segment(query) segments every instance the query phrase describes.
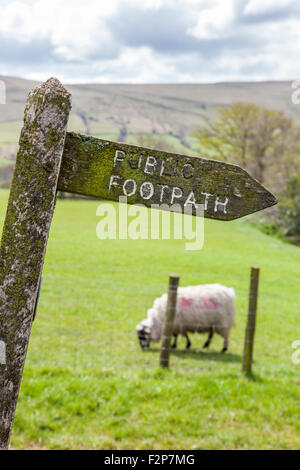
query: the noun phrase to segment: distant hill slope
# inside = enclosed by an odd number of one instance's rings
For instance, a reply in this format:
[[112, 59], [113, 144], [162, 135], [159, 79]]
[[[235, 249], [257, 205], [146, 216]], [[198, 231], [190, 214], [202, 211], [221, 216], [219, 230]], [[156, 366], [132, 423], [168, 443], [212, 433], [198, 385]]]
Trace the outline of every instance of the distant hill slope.
[[[102, 85], [93, 84], [84, 85], [66, 85], [73, 97], [73, 106], [68, 129], [113, 140], [125, 141], [152, 147], [151, 140], [145, 140], [145, 136], [150, 134], [156, 138], [155, 147], [191, 154], [199, 153], [197, 141], [192, 137], [191, 132], [206, 125], [207, 122], [215, 117], [219, 108], [237, 100], [251, 102], [271, 108], [281, 110], [300, 122], [300, 108], [291, 102], [291, 82], [238, 82], [234, 83], [133, 85], [126, 84]], [[7, 186], [10, 179], [22, 122], [25, 102], [29, 91], [39, 83], [18, 78], [0, 76], [6, 85], [7, 94], [6, 105], [0, 104], [0, 184]]]
[[[290, 82], [260, 82], [257, 83], [181, 84], [147, 85], [71, 85], [67, 86], [73, 96], [73, 108], [69, 128], [82, 132], [110, 137], [125, 139], [127, 135], [156, 133], [161, 134], [169, 134], [181, 139], [187, 134], [203, 125], [215, 116], [218, 108], [237, 100], [248, 101], [267, 107], [282, 110], [300, 122], [300, 113], [298, 107], [291, 103], [291, 94], [292, 90]], [[22, 120], [25, 100], [30, 89], [38, 83], [18, 78], [0, 77], [6, 83], [7, 93], [7, 105], [1, 105], [0, 126], [0, 144], [12, 144], [16, 142], [20, 124]]]

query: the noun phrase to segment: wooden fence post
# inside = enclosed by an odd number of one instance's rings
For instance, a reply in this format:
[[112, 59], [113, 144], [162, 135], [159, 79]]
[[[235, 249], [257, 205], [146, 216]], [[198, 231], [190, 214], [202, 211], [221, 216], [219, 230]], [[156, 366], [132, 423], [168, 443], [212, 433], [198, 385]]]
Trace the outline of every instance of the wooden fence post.
[[254, 340], [256, 324], [257, 301], [258, 295], [259, 271], [260, 271], [259, 267], [252, 267], [251, 270], [250, 288], [249, 297], [249, 301], [248, 316], [245, 334], [244, 347], [242, 367], [242, 371], [249, 375], [251, 374], [253, 357]]
[[176, 313], [177, 292], [180, 276], [176, 274], [170, 274], [169, 278], [168, 299], [165, 319], [165, 323], [163, 327], [162, 342], [160, 356], [160, 366], [167, 368], [169, 367], [169, 360], [171, 343], [171, 339], [173, 335], [173, 326]]
[[24, 117], [24, 125], [22, 130], [3, 231], [0, 250], [0, 341], [6, 346], [0, 365], [0, 449], [7, 449], [16, 406], [28, 344], [32, 324], [38, 289], [55, 202], [57, 185], [72, 97], [57, 79], [52, 78], [30, 93], [26, 105]]

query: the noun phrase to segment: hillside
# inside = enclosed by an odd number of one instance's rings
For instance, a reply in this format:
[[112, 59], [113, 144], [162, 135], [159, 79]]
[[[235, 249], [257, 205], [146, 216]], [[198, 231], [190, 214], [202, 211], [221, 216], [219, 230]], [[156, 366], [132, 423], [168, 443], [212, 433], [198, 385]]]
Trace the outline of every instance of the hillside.
[[[196, 139], [192, 136], [192, 132], [216, 116], [218, 108], [237, 100], [246, 101], [283, 111], [300, 122], [300, 114], [297, 107], [291, 103], [291, 82], [267, 82], [241, 83], [190, 84], [138, 85], [100, 85], [94, 84], [84, 85], [66, 85], [73, 97], [73, 107], [69, 122], [69, 130], [134, 144], [138, 144], [150, 147], [154, 145], [158, 148], [190, 154], [197, 154], [199, 151]], [[25, 102], [28, 92], [39, 83], [23, 79], [0, 76], [6, 85], [7, 95], [6, 105], [0, 105], [0, 183], [5, 186], [9, 185], [22, 122]], [[148, 135], [152, 135], [152, 141], [145, 139]]]
[[[248, 101], [271, 108], [282, 110], [296, 119], [300, 120], [300, 115], [296, 106], [291, 103], [291, 82], [259, 82], [253, 83], [182, 84], [148, 85], [73, 85], [67, 86], [73, 96], [73, 108], [69, 125], [70, 129], [96, 135], [102, 135], [108, 137], [125, 139], [136, 134], [169, 134], [184, 142], [184, 137], [215, 116], [218, 108], [237, 100]], [[15, 144], [17, 140], [27, 93], [38, 83], [18, 78], [0, 77], [6, 83], [7, 93], [7, 104], [1, 106], [0, 125], [0, 144]]]

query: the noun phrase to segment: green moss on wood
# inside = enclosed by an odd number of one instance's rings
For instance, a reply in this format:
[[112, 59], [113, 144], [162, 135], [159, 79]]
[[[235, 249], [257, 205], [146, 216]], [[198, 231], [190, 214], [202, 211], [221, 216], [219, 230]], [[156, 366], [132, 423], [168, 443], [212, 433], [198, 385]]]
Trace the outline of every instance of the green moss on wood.
[[7, 448], [9, 435], [15, 409], [31, 327], [33, 310], [55, 201], [57, 183], [70, 105], [70, 95], [56, 79], [51, 79], [29, 94], [24, 115], [24, 124], [21, 134], [2, 237], [0, 251], [0, 339], [6, 343], [7, 365], [1, 366], [0, 385], [0, 448]]
[[[118, 200], [119, 196], [123, 195], [121, 188], [109, 190], [109, 182], [112, 175], [120, 176], [123, 182], [127, 179], [134, 179], [138, 188], [143, 182], [150, 181], [156, 188], [166, 184], [169, 188], [178, 187], [185, 193], [182, 200], [176, 199], [175, 203], [180, 203], [183, 209], [184, 200], [193, 190], [198, 204], [205, 204], [205, 192], [214, 196], [215, 200], [224, 201], [227, 197], [229, 200], [227, 212], [215, 211], [214, 204], [210, 203], [204, 213], [205, 217], [224, 220], [231, 220], [270, 206], [276, 203], [275, 197], [242, 169], [238, 166], [206, 159], [175, 154], [118, 143], [108, 141], [74, 133], [67, 133], [58, 187], [62, 191], [72, 192], [102, 199]], [[143, 166], [139, 169], [133, 169], [126, 161], [113, 167], [115, 152], [118, 150], [124, 152], [128, 161], [129, 155], [132, 161], [137, 162], [140, 156], [143, 155], [143, 165], [148, 156], [154, 156], [159, 163], [166, 162], [163, 175], [156, 172], [151, 175], [143, 172]], [[142, 203], [149, 207], [153, 204], [160, 204], [157, 190], [150, 199], [143, 199], [137, 190], [135, 194], [127, 198], [128, 203]], [[181, 171], [187, 165], [192, 165], [194, 172], [186, 178]], [[177, 171], [173, 174], [167, 171], [167, 164], [168, 160], [177, 165]], [[162, 202], [170, 204], [170, 198]]]

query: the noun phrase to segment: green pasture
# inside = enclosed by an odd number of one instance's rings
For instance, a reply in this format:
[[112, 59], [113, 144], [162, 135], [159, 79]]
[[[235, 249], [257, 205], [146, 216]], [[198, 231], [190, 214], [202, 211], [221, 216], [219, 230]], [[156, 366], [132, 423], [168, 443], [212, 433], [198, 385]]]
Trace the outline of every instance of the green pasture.
[[12, 144], [16, 145], [19, 140], [20, 133], [22, 125], [22, 121], [8, 121], [6, 122], [0, 122], [0, 145]]
[[[205, 242], [202, 251], [185, 251], [185, 240], [99, 240], [96, 236], [96, 226], [100, 219], [96, 215], [97, 201], [77, 200], [58, 200], [47, 249], [40, 300], [30, 342], [11, 441], [12, 448], [74, 449], [300, 449], [300, 366], [292, 362], [292, 343], [300, 337], [300, 249], [259, 232], [244, 220], [233, 222], [205, 221]], [[158, 369], [159, 345], [154, 345], [147, 353], [140, 350], [135, 331], [136, 324], [144, 318], [154, 299], [167, 289], [169, 272], [179, 272], [182, 285], [219, 282], [235, 288], [237, 296], [236, 326], [232, 329], [228, 354], [221, 355], [222, 338], [215, 336], [209, 351], [201, 349], [206, 337], [202, 335], [191, 335], [192, 347], [190, 351], [184, 351], [185, 341], [181, 337], [178, 350], [171, 355], [171, 369], [167, 371]], [[247, 379], [241, 372], [241, 358], [248, 300], [249, 274], [251, 265], [261, 266], [255, 351], [254, 376]], [[0, 215], [3, 222], [8, 193], [2, 189], [0, 193]]]

